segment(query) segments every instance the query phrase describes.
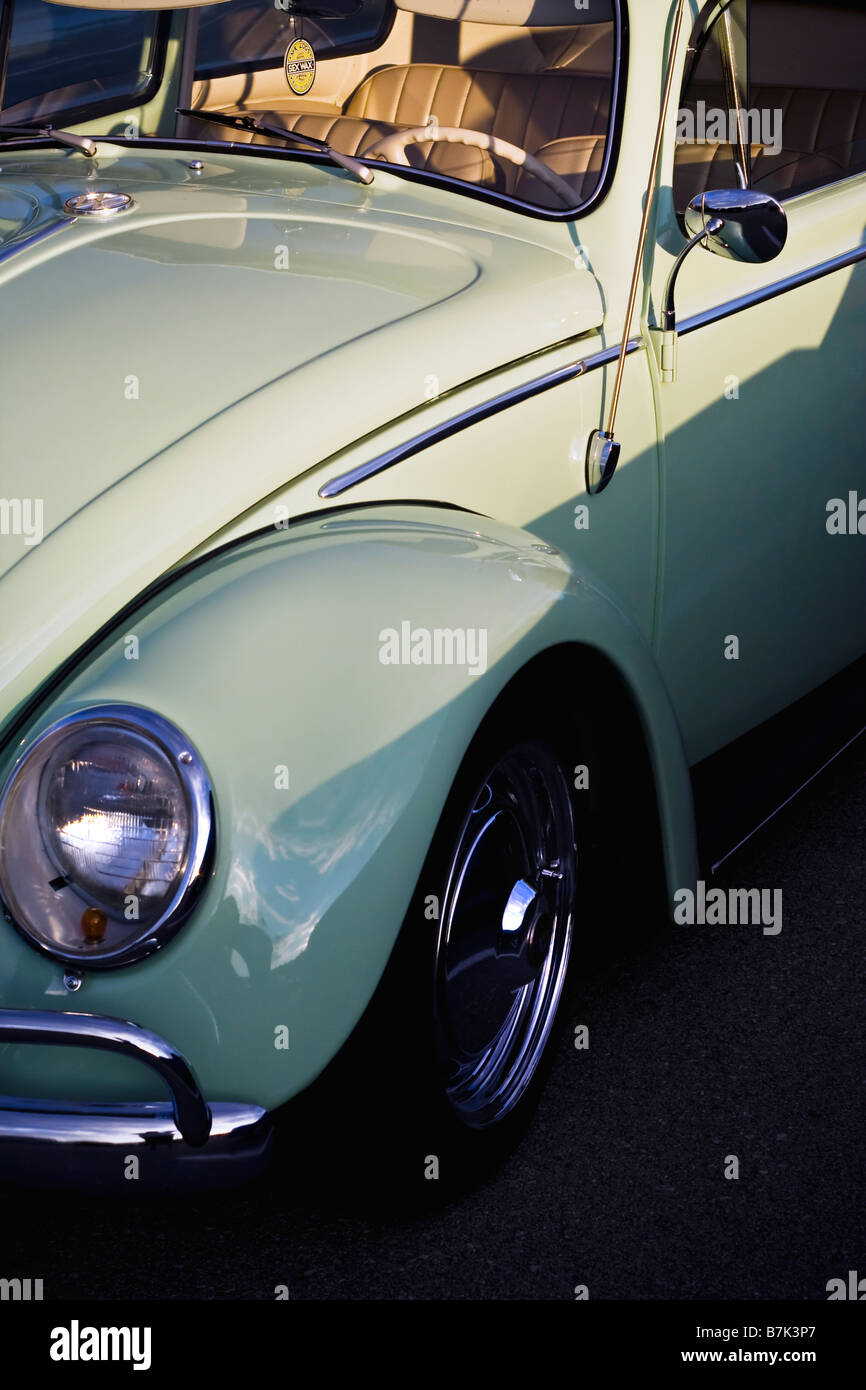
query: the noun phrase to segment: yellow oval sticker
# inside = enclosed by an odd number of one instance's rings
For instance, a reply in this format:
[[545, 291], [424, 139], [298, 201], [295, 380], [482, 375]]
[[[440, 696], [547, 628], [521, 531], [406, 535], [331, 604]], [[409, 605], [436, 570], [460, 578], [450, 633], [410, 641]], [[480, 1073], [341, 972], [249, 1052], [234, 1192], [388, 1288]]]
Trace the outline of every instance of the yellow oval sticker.
[[304, 39], [295, 39], [287, 49], [285, 57], [285, 75], [290, 88], [296, 95], [305, 95], [312, 89], [316, 75], [316, 58], [310, 43]]

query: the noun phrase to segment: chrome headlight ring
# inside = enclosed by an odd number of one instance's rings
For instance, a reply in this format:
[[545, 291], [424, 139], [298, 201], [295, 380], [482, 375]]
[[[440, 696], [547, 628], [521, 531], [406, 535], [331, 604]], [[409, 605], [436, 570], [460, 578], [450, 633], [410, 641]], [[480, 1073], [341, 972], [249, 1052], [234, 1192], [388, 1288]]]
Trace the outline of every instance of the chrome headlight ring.
[[40, 952], [79, 970], [108, 969], [140, 961], [166, 945], [189, 916], [207, 880], [215, 850], [215, 809], [210, 779], [200, 755], [176, 726], [150, 709], [129, 704], [105, 704], [82, 709], [59, 720], [38, 736], [19, 757], [0, 796], [0, 903], [8, 921]]

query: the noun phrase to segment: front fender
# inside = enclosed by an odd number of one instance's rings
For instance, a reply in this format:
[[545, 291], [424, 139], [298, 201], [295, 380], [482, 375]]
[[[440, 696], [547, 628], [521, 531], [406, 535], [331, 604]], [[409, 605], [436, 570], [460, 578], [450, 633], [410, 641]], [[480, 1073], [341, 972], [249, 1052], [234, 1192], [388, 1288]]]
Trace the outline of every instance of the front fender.
[[[61, 966], [35, 953], [8, 923], [0, 923], [0, 1002], [4, 1007], [65, 1008], [124, 1017], [163, 1035], [189, 1059], [209, 1100], [241, 1100], [273, 1109], [314, 1080], [347, 1038], [375, 990], [404, 918], [444, 802], [470, 741], [496, 697], [527, 662], [552, 647], [574, 641], [598, 648], [618, 668], [640, 709], [656, 779], [670, 885], [694, 882], [696, 871], [690, 781], [677, 724], [652, 656], [641, 634], [598, 583], [527, 532], [447, 508], [405, 504], [340, 510], [267, 532], [198, 561], [112, 633], [34, 720], [18, 747], [63, 715], [95, 703], [122, 701], [149, 706], [177, 724], [200, 751], [212, 776], [218, 816], [218, 846], [212, 878], [192, 918], [171, 944], [143, 964], [90, 974], [74, 997], [64, 991]], [[2, 1062], [4, 1092], [97, 1100], [153, 1098], [149, 1079], [123, 1058], [10, 1046]], [[425, 630], [440, 664], [426, 664]], [[435, 630], [451, 632], [435, 650]], [[592, 692], [575, 690], [575, 705]]]

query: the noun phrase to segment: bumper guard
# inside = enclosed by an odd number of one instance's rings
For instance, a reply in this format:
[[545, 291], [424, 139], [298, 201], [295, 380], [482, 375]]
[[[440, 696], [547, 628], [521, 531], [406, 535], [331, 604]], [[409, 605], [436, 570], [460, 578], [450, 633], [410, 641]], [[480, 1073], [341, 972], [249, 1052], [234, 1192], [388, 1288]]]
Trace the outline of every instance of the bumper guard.
[[[135, 1188], [204, 1188], [245, 1182], [264, 1168], [270, 1156], [274, 1128], [269, 1114], [257, 1106], [231, 1102], [206, 1103], [191, 1068], [182, 1055], [157, 1034], [125, 1020], [91, 1014], [28, 1010], [0, 1010], [0, 1045], [9, 1043], [83, 1047], [115, 1052], [148, 1065], [166, 1084], [172, 1100], [105, 1104], [0, 1097], [0, 1181], [36, 1185], [131, 1189], [130, 1176], [136, 1174]], [[133, 1169], [128, 1162], [131, 1156], [139, 1160]]]

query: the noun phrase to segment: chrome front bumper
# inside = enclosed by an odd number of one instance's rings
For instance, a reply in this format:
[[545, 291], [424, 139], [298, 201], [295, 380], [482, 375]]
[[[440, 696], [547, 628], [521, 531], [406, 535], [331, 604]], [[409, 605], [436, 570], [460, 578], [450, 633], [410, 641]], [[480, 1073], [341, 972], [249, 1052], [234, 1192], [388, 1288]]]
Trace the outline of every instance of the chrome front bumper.
[[212, 1188], [244, 1182], [263, 1169], [269, 1159], [274, 1129], [269, 1114], [257, 1106], [231, 1102], [206, 1103], [188, 1062], [169, 1044], [156, 1034], [127, 1021], [98, 1015], [29, 1010], [0, 1010], [0, 1042], [84, 1047], [115, 1052], [151, 1067], [168, 1087], [171, 1101], [110, 1104], [82, 1103], [0, 1096], [0, 1182], [35, 1185], [132, 1189]]

